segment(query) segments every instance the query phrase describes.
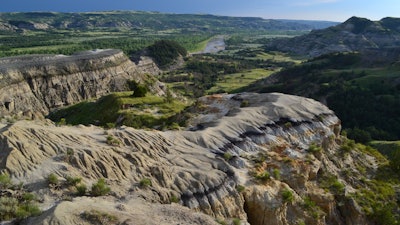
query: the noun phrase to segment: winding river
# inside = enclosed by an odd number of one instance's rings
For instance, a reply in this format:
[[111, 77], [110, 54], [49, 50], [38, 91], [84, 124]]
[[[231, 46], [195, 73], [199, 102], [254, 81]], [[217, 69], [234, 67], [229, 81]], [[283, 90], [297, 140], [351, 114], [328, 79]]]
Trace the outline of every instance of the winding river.
[[220, 35], [222, 36], [217, 36], [213, 38], [208, 42], [206, 46], [202, 51], [193, 53], [194, 54], [200, 54], [213, 53], [217, 53], [217, 52], [225, 50], [225, 47], [224, 36]]

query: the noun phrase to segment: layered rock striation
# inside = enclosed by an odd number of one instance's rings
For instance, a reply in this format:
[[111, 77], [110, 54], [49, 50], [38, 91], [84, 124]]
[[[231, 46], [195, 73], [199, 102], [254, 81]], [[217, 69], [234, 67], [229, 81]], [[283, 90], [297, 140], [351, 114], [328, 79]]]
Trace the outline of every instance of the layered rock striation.
[[111, 92], [124, 91], [128, 90], [127, 81], [132, 80], [139, 82], [147, 82], [151, 91], [156, 94], [163, 95], [165, 90], [165, 86], [155, 79], [144, 73], [143, 68], [135, 64], [120, 50], [109, 49], [107, 50], [95, 50], [78, 53], [70, 56], [60, 55], [39, 55], [12, 57], [4, 58], [0, 59], [0, 116], [13, 115], [24, 116], [30, 118], [41, 118], [46, 115], [53, 109], [100, 97]]
[[[356, 202], [340, 197], [355, 191], [357, 181], [344, 178], [341, 174], [343, 168], [350, 169], [356, 176], [357, 170], [354, 165], [362, 165], [372, 171], [376, 169], [375, 158], [355, 152], [347, 154], [344, 159], [337, 152], [342, 139], [339, 134], [341, 129], [340, 120], [325, 106], [311, 99], [277, 93], [265, 94], [244, 93], [228, 95], [203, 96], [192, 110], [196, 114], [190, 122], [190, 127], [184, 131], [146, 131], [125, 127], [107, 130], [93, 126], [55, 126], [52, 122], [34, 121], [20, 121], [10, 125], [2, 125], [0, 137], [0, 171], [9, 173], [16, 182], [24, 182], [27, 188], [40, 195], [42, 209], [46, 211], [42, 216], [27, 220], [25, 224], [72, 224], [81, 221], [83, 211], [102, 210], [118, 216], [124, 224], [134, 224], [137, 219], [150, 217], [156, 212], [163, 212], [144, 224], [161, 224], [176, 223], [193, 224], [201, 219], [206, 224], [213, 224], [212, 217], [221, 220], [239, 219], [253, 225], [276, 224], [370, 224]], [[89, 186], [103, 177], [112, 190], [110, 195], [96, 200], [91, 197], [76, 197], [68, 188], [61, 186], [56, 190], [48, 189], [46, 177], [53, 172], [63, 180], [66, 176], [83, 177], [83, 182]], [[335, 176], [346, 187], [336, 193], [327, 191], [322, 184], [325, 176]], [[172, 214], [179, 221], [169, 221]], [[183, 209], [180, 205], [190, 208], [191, 212]], [[65, 202], [69, 195], [73, 202]], [[133, 213], [136, 209], [140, 211], [140, 215]], [[306, 201], [314, 203], [307, 206]], [[73, 209], [69, 212], [65, 207]]]

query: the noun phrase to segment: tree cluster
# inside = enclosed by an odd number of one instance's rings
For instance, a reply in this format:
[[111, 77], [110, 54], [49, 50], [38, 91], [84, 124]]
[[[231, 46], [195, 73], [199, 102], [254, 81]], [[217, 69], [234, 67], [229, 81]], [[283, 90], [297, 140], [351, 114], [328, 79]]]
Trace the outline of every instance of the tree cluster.
[[150, 56], [154, 59], [158, 66], [165, 66], [172, 63], [180, 56], [186, 56], [187, 54], [187, 50], [178, 43], [176, 41], [170, 40], [159, 40], [161, 41], [156, 41], [153, 45], [149, 46], [148, 49]]

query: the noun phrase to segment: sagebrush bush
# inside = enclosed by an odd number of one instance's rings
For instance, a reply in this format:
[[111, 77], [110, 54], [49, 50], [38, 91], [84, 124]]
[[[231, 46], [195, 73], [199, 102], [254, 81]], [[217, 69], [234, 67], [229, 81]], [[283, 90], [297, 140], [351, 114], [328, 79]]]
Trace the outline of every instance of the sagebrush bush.
[[143, 187], [147, 187], [152, 185], [152, 183], [150, 179], [148, 178], [143, 178], [139, 183], [140, 186]]
[[29, 202], [30, 203], [25, 203], [19, 206], [16, 212], [15, 211], [15, 216], [19, 219], [24, 219], [31, 216], [36, 216], [40, 214], [41, 212], [41, 211], [37, 205]]
[[12, 186], [11, 178], [10, 177], [8, 173], [3, 173], [5, 174], [0, 174], [0, 188], [2, 189], [6, 189]]
[[49, 174], [47, 178], [47, 183], [48, 181], [49, 186], [55, 186], [59, 184], [59, 180], [57, 175], [53, 173], [52, 173], [50, 174]]
[[233, 157], [233, 155], [231, 153], [227, 152], [226, 151], [223, 155], [224, 159], [227, 161], [231, 160]]
[[79, 196], [84, 196], [86, 194], [87, 190], [87, 186], [84, 184], [79, 184], [81, 185], [77, 185], [76, 188], [77, 192], [75, 193]]
[[113, 146], [119, 146], [121, 144], [120, 140], [115, 137], [111, 135], [108, 135], [106, 141], [107, 144]]
[[19, 204], [17, 199], [13, 197], [0, 197], [0, 219], [1, 221], [5, 220], [9, 220], [13, 218], [15, 218], [15, 212], [16, 212], [18, 208], [18, 204]]
[[170, 198], [170, 202], [173, 203], [179, 203], [180, 199], [180, 198], [174, 195], [173, 194]]
[[96, 183], [92, 185], [90, 193], [93, 196], [101, 196], [106, 195], [111, 191], [110, 187], [106, 184], [104, 179], [102, 178], [96, 182]]
[[75, 177], [67, 176], [66, 179], [66, 184], [69, 186], [75, 186], [79, 184], [82, 180], [83, 179], [79, 177]]
[[30, 197], [26, 199], [21, 202], [15, 197], [0, 197], [0, 221], [9, 220], [16, 218], [20, 219], [24, 219], [31, 216], [35, 216], [40, 215], [41, 211], [37, 205], [33, 202], [33, 197], [30, 201], [31, 195]]

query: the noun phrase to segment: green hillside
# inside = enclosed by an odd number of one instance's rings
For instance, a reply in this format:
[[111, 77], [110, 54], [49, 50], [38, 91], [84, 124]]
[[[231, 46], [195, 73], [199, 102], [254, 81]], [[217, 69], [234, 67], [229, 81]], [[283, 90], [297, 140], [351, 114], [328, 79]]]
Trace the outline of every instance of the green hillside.
[[326, 103], [342, 120], [342, 124], [347, 130], [349, 137], [365, 143], [372, 139], [383, 140], [396, 140], [400, 139], [400, 99], [400, 67], [396, 64], [385, 63], [380, 66], [373, 66], [365, 61], [364, 55], [357, 53], [336, 53], [318, 57], [296, 66], [284, 70], [274, 75], [274, 82], [260, 81], [240, 91], [280, 92], [300, 95], [316, 99]]
[[61, 124], [69, 124], [76, 125], [81, 124], [86, 125], [93, 124], [106, 127], [111, 127], [124, 125], [139, 128], [164, 129], [168, 128], [173, 129], [179, 128], [178, 120], [176, 120], [176, 116], [184, 109], [188, 106], [188, 104], [179, 100], [160, 97], [149, 94], [143, 97], [136, 97], [132, 96], [132, 92], [121, 92], [105, 96], [94, 102], [87, 101], [62, 109], [52, 112], [49, 116], [49, 118]]

